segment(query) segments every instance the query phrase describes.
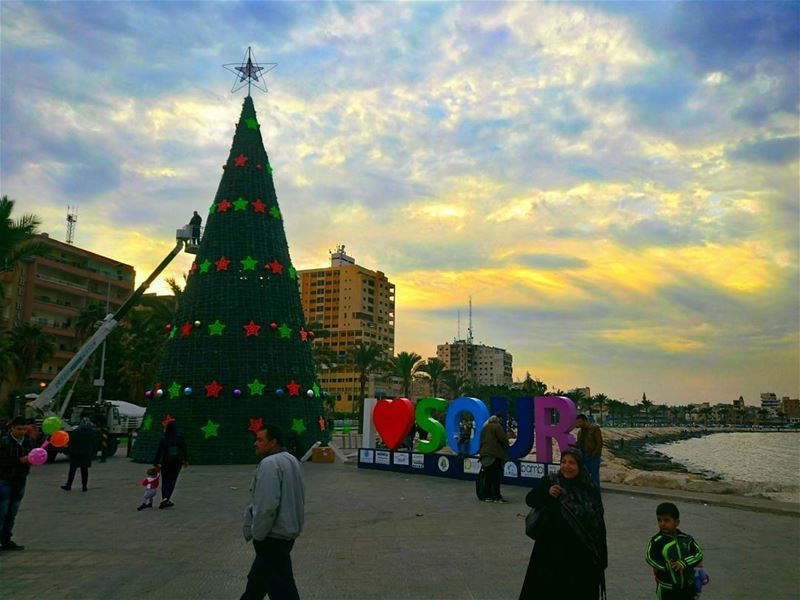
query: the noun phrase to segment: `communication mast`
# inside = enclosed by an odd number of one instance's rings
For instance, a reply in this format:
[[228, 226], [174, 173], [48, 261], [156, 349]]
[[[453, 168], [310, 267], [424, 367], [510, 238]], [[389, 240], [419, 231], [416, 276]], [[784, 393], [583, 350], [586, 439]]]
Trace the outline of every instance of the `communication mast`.
[[69, 207], [68, 205], [68, 210], [66, 218], [66, 244], [73, 244], [74, 240], [75, 227], [77, 222], [78, 215], [77, 214], [77, 207]]
[[472, 317], [472, 300], [470, 295], [469, 297], [469, 316], [468, 337], [467, 342], [471, 345], [473, 344], [473, 340]]

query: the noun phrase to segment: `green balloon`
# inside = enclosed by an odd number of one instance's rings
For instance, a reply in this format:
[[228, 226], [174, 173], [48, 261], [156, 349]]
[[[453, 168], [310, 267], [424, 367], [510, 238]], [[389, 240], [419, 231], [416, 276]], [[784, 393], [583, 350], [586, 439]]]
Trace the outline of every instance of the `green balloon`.
[[418, 400], [415, 413], [417, 423], [421, 429], [429, 433], [429, 440], [424, 440], [420, 439], [418, 443], [418, 451], [422, 453], [434, 453], [441, 449], [446, 443], [446, 434], [444, 426], [438, 421], [430, 416], [431, 411], [444, 411], [447, 407], [447, 401], [441, 398], [430, 397], [426, 397]]
[[42, 423], [42, 430], [46, 435], [50, 435], [61, 429], [61, 421], [59, 417], [55, 416], [51, 416], [44, 419]]

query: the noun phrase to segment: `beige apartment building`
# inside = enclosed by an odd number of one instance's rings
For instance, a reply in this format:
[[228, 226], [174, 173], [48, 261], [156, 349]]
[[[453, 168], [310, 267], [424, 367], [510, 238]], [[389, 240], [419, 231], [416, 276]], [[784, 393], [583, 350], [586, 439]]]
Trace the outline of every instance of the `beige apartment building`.
[[0, 283], [3, 287], [3, 296], [0, 300], [0, 331], [10, 329], [19, 323], [28, 322], [41, 326], [42, 330], [54, 337], [55, 352], [53, 357], [30, 374], [29, 383], [42, 387], [52, 379], [77, 351], [81, 343], [76, 327], [77, 318], [83, 308], [90, 304], [98, 304], [112, 312], [117, 311], [134, 290], [135, 271], [132, 266], [53, 239], [44, 233], [37, 236], [35, 240], [45, 245], [47, 251], [45, 255], [23, 259], [14, 272], [0, 273]]
[[[387, 358], [394, 355], [395, 325], [395, 287], [382, 271], [374, 271], [356, 264], [354, 259], [346, 254], [344, 246], [339, 246], [331, 255], [331, 267], [298, 271], [298, 281], [305, 318], [309, 324], [318, 323], [329, 334], [314, 341], [333, 352], [343, 362], [349, 348], [361, 342], [379, 343], [385, 348]], [[357, 373], [338, 368], [327, 371], [318, 367], [317, 372], [321, 387], [336, 398], [335, 411], [351, 411], [358, 398], [360, 388]], [[387, 385], [381, 380], [371, 377], [365, 394], [372, 396]]]
[[437, 345], [437, 357], [444, 362], [448, 370], [456, 371], [478, 385], [511, 385], [513, 381], [513, 356], [504, 349], [472, 343], [467, 340], [455, 340], [454, 342]]

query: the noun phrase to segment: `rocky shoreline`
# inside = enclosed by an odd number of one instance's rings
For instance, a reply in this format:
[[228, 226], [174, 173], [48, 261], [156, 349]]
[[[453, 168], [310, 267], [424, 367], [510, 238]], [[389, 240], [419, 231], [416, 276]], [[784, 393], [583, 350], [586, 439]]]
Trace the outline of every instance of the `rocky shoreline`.
[[670, 427], [657, 429], [645, 428], [603, 428], [604, 441], [603, 460], [601, 468], [601, 481], [634, 486], [659, 488], [718, 494], [726, 494], [765, 498], [783, 502], [800, 503], [800, 487], [760, 483], [737, 480], [726, 480], [688, 471], [684, 466], [674, 462], [666, 456], [644, 447], [651, 444], [667, 443], [722, 432], [718, 430], [701, 430]]

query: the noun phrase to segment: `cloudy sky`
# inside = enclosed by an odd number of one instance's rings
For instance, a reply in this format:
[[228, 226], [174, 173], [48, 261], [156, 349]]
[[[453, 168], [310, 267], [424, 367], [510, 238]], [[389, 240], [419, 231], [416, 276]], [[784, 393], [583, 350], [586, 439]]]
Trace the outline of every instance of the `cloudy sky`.
[[[654, 402], [730, 401], [740, 395], [753, 404], [763, 390], [797, 398], [799, 374], [798, 27], [799, 3], [366, 3], [6, 2], [0, 4], [1, 192], [16, 199], [21, 212], [36, 212], [52, 237], [64, 240], [66, 205], [79, 206], [76, 244], [134, 265], [141, 282], [173, 244], [174, 229], [213, 200], [244, 97], [230, 92], [234, 77], [219, 65], [239, 61], [250, 44], [258, 61], [280, 63], [268, 78], [270, 94], [254, 96], [296, 267], [326, 266], [329, 249], [342, 242], [361, 265], [384, 271], [397, 286], [397, 349], [428, 355], [457, 335], [457, 310], [465, 336], [467, 299], [472, 296], [475, 339], [512, 352], [516, 379], [529, 372], [556, 388], [584, 386], [633, 403], [645, 392]], [[170, 271], [180, 277], [192, 260], [185, 254]]]

